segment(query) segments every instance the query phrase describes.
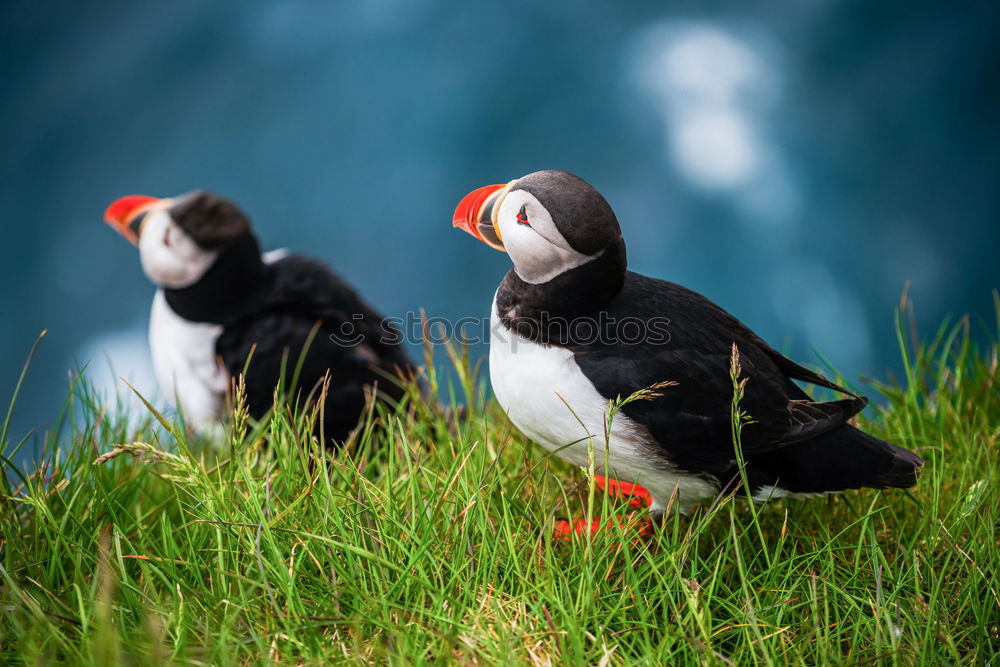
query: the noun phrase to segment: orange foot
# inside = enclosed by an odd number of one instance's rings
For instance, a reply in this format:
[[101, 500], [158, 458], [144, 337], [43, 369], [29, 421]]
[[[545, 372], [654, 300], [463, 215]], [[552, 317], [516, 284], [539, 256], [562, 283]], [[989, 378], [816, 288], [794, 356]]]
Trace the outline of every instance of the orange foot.
[[[627, 530], [637, 528], [640, 536], [648, 535], [652, 529], [652, 520], [647, 516], [637, 516], [630, 514], [623, 517], [617, 516], [605, 522], [599, 519], [593, 519], [588, 527], [587, 520], [582, 518], [574, 521], [560, 520], [556, 522], [554, 536], [566, 540], [570, 540], [573, 534], [581, 535], [588, 531], [594, 536], [603, 529], [619, 527]], [[638, 509], [650, 506], [652, 502], [652, 498], [647, 490], [638, 485], [611, 479], [595, 475], [595, 485], [613, 497], [620, 499], [628, 499], [630, 506]]]
[[[602, 530], [608, 530], [618, 527], [625, 531], [637, 529], [639, 537], [648, 535], [652, 530], [653, 525], [651, 519], [647, 516], [638, 516], [630, 514], [623, 516], [617, 515], [611, 519], [603, 522], [599, 519], [592, 519], [589, 525], [589, 534], [596, 535]], [[571, 521], [563, 519], [556, 522], [554, 532], [554, 537], [567, 541], [571, 540], [573, 535], [582, 535], [588, 531], [588, 524], [585, 517]]]
[[638, 508], [649, 507], [653, 501], [651, 496], [647, 490], [638, 485], [607, 478], [595, 474], [595, 485], [613, 497], [621, 499], [629, 498], [629, 504], [633, 507]]

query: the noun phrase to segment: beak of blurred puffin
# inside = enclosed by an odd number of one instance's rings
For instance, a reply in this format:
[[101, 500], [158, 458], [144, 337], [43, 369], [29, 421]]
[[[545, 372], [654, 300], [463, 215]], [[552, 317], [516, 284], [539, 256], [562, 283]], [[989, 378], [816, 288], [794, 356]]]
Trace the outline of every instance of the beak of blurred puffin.
[[484, 243], [497, 250], [505, 251], [502, 238], [496, 218], [502, 199], [509, 190], [509, 183], [486, 186], [476, 189], [464, 197], [458, 205], [453, 216], [453, 226], [465, 231]]
[[116, 200], [107, 208], [104, 215], [105, 221], [109, 224], [134, 245], [138, 245], [139, 239], [146, 216], [153, 206], [162, 200], [154, 197], [139, 195], [129, 195]]

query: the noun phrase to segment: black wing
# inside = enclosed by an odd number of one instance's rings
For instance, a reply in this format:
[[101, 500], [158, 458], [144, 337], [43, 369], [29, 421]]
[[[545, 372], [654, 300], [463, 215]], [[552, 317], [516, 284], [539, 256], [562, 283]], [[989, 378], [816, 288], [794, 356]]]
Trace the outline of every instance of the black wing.
[[[741, 406], [755, 421], [742, 430], [743, 453], [748, 456], [807, 440], [839, 426], [863, 409], [867, 400], [792, 362], [768, 346], [742, 323], [700, 295], [678, 285], [628, 273], [622, 293], [608, 306], [611, 317], [665, 318], [668, 339], [659, 343], [643, 340], [636, 344], [611, 342], [574, 348], [576, 362], [602, 395], [625, 397], [656, 382], [673, 381], [678, 385], [664, 388], [657, 399], [633, 401], [622, 409], [626, 415], [645, 426], [674, 463], [688, 470], [711, 472], [729, 467], [734, 457], [731, 433], [731, 404], [733, 388], [729, 373], [732, 344], [738, 346], [743, 377], [749, 378]], [[792, 380], [814, 383], [847, 394], [846, 399], [824, 402], [812, 401]]]
[[[275, 386], [283, 375], [288, 384], [311, 335], [312, 340], [303, 359], [296, 389], [302, 398], [317, 393], [324, 377], [329, 371], [331, 383], [324, 411], [324, 436], [342, 440], [357, 423], [365, 403], [365, 388], [377, 385], [380, 392], [397, 399], [403, 391], [386, 376], [408, 368], [409, 361], [402, 346], [402, 335], [321, 262], [293, 254], [271, 265], [272, 283], [259, 308], [224, 330], [217, 343], [217, 350], [231, 376], [246, 372], [247, 398], [251, 415], [259, 418], [272, 407]], [[254, 354], [246, 366], [252, 349]]]

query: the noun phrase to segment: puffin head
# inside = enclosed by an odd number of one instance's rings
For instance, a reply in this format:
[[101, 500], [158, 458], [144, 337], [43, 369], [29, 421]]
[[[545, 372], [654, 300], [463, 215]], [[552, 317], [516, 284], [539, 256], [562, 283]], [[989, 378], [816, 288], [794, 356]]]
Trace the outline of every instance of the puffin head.
[[536, 171], [506, 184], [486, 186], [475, 190], [462, 199], [455, 211], [453, 225], [469, 233], [491, 247], [509, 253], [518, 277], [527, 283], [541, 284], [598, 258], [610, 248], [624, 250], [621, 232], [617, 219], [607, 201], [586, 181], [567, 172], [555, 170]]
[[234, 203], [210, 192], [198, 190], [178, 197], [161, 199], [139, 195], [126, 196], [113, 202], [105, 211], [105, 220], [128, 240], [138, 247], [144, 272], [155, 283], [163, 287], [178, 289], [194, 285], [212, 267], [219, 255], [236, 242], [253, 236], [249, 219]]

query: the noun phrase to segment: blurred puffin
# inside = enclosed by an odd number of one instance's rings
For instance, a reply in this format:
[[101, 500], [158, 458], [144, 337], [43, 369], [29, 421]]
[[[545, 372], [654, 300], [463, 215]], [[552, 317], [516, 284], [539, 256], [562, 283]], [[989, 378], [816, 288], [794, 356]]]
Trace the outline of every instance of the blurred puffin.
[[163, 392], [176, 397], [187, 423], [197, 430], [220, 419], [230, 378], [244, 372], [249, 413], [258, 419], [272, 408], [275, 389], [284, 370], [290, 379], [306, 343], [319, 322], [302, 364], [297, 387], [303, 398], [318, 394], [318, 387], [329, 370], [331, 382], [318, 427], [326, 440], [342, 441], [357, 424], [364, 407], [366, 387], [377, 387], [380, 396], [398, 399], [403, 390], [388, 378], [408, 366], [401, 335], [322, 262], [298, 255], [276, 257], [274, 252], [263, 257], [249, 219], [234, 203], [209, 192], [195, 191], [176, 198], [159, 199], [146, 196], [127, 196], [110, 204], [104, 219], [138, 248], [144, 273], [159, 287], [153, 299], [149, 333], [155, 373]]
[[[731, 347], [736, 344], [747, 383], [741, 407], [755, 420], [743, 428], [742, 447], [754, 501], [867, 487], [911, 487], [923, 461], [914, 453], [861, 432], [847, 422], [865, 407], [867, 400], [782, 356], [731, 315], [702, 296], [679, 285], [627, 271], [625, 246], [616, 216], [604, 198], [584, 180], [563, 171], [538, 171], [505, 184], [479, 188], [465, 197], [455, 211], [453, 224], [495, 249], [508, 252], [514, 265], [495, 293], [491, 317], [490, 376], [494, 394], [514, 425], [530, 438], [575, 466], [588, 465], [588, 439], [593, 438], [598, 471], [609, 478], [596, 480], [601, 487], [642, 498], [655, 516], [670, 506], [683, 511], [724, 491], [742, 491], [731, 433], [731, 403], [734, 391], [730, 375]], [[611, 400], [663, 382], [675, 383], [625, 405], [613, 420], [605, 462], [605, 415]], [[793, 380], [829, 388], [845, 396], [838, 401], [813, 401]]]

